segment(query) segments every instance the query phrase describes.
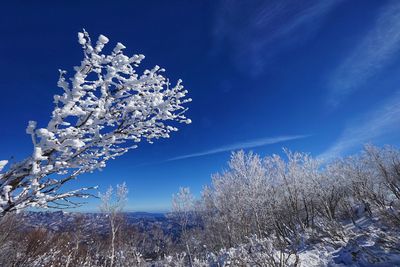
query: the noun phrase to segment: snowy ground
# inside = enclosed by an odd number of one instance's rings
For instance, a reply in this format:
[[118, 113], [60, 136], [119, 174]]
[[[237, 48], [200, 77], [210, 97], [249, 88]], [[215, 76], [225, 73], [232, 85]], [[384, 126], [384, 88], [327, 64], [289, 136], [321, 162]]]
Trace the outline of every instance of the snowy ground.
[[[349, 234], [345, 239], [342, 246], [336, 249], [332, 246], [319, 244], [314, 248], [300, 253], [300, 264], [305, 267], [314, 266], [330, 266], [334, 267], [345, 266], [376, 266], [383, 267], [400, 266], [400, 239], [398, 233], [394, 232], [382, 226], [378, 220], [371, 219], [366, 217], [363, 217], [356, 221], [356, 225], [350, 223], [345, 226], [345, 231]], [[335, 244], [340, 246], [340, 243]]]
[[[371, 266], [387, 267], [400, 266], [400, 238], [397, 232], [393, 231], [384, 225], [381, 221], [367, 217], [362, 217], [356, 221], [356, 226], [352, 223], [345, 224], [343, 231], [344, 237], [342, 240], [334, 240], [327, 238], [323, 238], [320, 240], [314, 240], [304, 237], [305, 241], [302, 248], [298, 253], [297, 266], [308, 267], [327, 266], [331, 267], [354, 266], [366, 267]], [[243, 245], [235, 248], [222, 250], [214, 259], [209, 266], [280, 266], [279, 252], [273, 249], [268, 239], [258, 239], [255, 237], [249, 239], [249, 243]], [[293, 254], [283, 266], [295, 266], [296, 258]], [[274, 260], [270, 259], [271, 251], [275, 254]]]

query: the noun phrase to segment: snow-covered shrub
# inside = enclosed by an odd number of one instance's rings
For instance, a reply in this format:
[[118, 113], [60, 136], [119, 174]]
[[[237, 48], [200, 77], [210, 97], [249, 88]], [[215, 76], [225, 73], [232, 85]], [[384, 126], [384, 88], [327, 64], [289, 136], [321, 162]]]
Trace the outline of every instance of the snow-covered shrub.
[[227, 170], [213, 176], [211, 185], [203, 190], [199, 208], [204, 226], [208, 250], [217, 251], [221, 248], [237, 247], [245, 242], [245, 237], [254, 234], [267, 238], [275, 235], [274, 248], [283, 251], [290, 251], [295, 254], [304, 246], [324, 240], [329, 243], [343, 242], [348, 234], [344, 228], [343, 222], [350, 220], [355, 224], [358, 218], [373, 211], [389, 219], [386, 224], [398, 224], [400, 220], [398, 192], [400, 175], [400, 155], [399, 150], [387, 147], [382, 149], [367, 146], [361, 154], [327, 163], [313, 158], [309, 154], [286, 152], [286, 159], [273, 154], [262, 159], [257, 155], [240, 151], [233, 153]]
[[234, 266], [251, 266], [272, 267], [294, 266], [298, 263], [298, 259], [297, 255], [293, 254], [289, 251], [278, 251], [275, 247], [271, 238], [259, 238], [255, 235], [245, 239], [247, 241], [235, 247], [226, 249], [222, 249], [216, 254], [209, 255], [209, 266], [233, 267]]
[[243, 242], [245, 236], [254, 233], [261, 235], [272, 227], [273, 222], [271, 221], [269, 216], [272, 202], [268, 201], [275, 195], [274, 189], [271, 185], [270, 181], [270, 177], [266, 175], [266, 170], [258, 156], [253, 154], [246, 154], [242, 151], [233, 154], [227, 171], [213, 175], [212, 180], [212, 186], [204, 189], [202, 193], [202, 198], [200, 207], [202, 220], [208, 236], [212, 239], [207, 245], [216, 249], [220, 247], [232, 247]]
[[314, 220], [317, 208], [316, 203], [316, 195], [325, 190], [316, 185], [321, 181], [322, 177], [319, 171], [320, 163], [306, 154], [287, 152], [287, 161], [276, 155], [262, 159], [257, 155], [251, 153], [246, 154], [242, 151], [233, 154], [229, 163], [229, 169], [223, 173], [214, 175], [212, 181], [212, 186], [205, 188], [202, 195], [201, 206], [201, 212], [206, 230], [211, 232], [207, 235], [214, 236], [214, 247], [233, 247], [242, 243], [246, 236], [253, 234], [264, 237], [274, 234], [280, 238], [282, 247], [298, 245], [298, 236], [305, 228], [310, 226]]

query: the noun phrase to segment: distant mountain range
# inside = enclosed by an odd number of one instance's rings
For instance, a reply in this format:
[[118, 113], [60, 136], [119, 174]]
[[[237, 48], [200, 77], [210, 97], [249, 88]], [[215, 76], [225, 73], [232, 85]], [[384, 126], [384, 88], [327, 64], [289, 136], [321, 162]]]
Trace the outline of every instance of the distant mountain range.
[[[42, 212], [30, 211], [20, 213], [21, 222], [23, 222], [23, 227], [28, 228], [45, 228], [54, 231], [66, 231], [76, 229], [78, 226], [81, 230], [90, 231], [95, 231], [101, 234], [109, 230], [109, 222], [107, 218], [107, 214], [98, 212], [90, 212], [86, 213], [78, 212], [73, 212], [57, 211], [53, 212], [49, 211]], [[165, 232], [174, 231], [177, 227], [177, 223], [167, 216], [167, 214], [161, 213], [135, 212], [127, 212], [123, 214], [125, 221], [128, 226], [134, 226], [141, 231], [145, 231], [156, 226], [160, 227]]]

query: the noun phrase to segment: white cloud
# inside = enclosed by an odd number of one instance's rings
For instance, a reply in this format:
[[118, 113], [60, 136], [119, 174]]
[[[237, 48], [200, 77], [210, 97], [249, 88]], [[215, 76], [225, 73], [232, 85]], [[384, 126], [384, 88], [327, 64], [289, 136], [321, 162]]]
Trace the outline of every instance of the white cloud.
[[356, 121], [354, 121], [347, 127], [345, 129], [337, 141], [327, 150], [318, 157], [324, 160], [328, 160], [340, 156], [354, 148], [359, 148], [366, 143], [375, 141], [379, 138], [385, 137], [395, 133], [400, 134], [400, 90], [395, 95], [376, 109], [366, 114], [361, 118]]
[[234, 63], [239, 69], [254, 74], [260, 73], [271, 58], [284, 48], [293, 46], [305, 41], [317, 31], [321, 25], [321, 19], [341, 1], [334, 0], [299, 2], [289, 0], [269, 1], [262, 1], [258, 4], [249, 5], [249, 2], [236, 0], [237, 1], [223, 1], [217, 13], [217, 19], [215, 25], [214, 33], [217, 48], [223, 48], [226, 41], [232, 50]]
[[256, 139], [232, 144], [219, 147], [204, 151], [199, 152], [175, 157], [167, 160], [167, 161], [171, 161], [190, 158], [210, 155], [229, 151], [252, 148], [288, 141], [304, 138], [308, 137], [310, 135], [291, 135], [287, 136], [269, 137], [264, 138]]
[[399, 52], [400, 48], [400, 1], [393, 1], [382, 9], [377, 18], [372, 28], [360, 42], [352, 51], [348, 57], [342, 62], [332, 74], [328, 80], [329, 98], [329, 104], [336, 107], [344, 98], [355, 91], [360, 89], [368, 79], [374, 76], [386, 66], [392, 62], [395, 57], [395, 53]]

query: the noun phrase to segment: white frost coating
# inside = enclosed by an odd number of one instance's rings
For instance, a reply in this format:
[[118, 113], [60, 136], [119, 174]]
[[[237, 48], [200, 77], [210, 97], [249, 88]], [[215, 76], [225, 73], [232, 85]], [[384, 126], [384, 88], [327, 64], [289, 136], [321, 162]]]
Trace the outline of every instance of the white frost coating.
[[36, 147], [34, 148], [33, 157], [32, 155], [33, 160], [38, 161], [46, 160], [47, 158], [48, 157], [44, 157], [42, 154], [42, 150], [41, 147]]
[[119, 43], [118, 42], [113, 51], [115, 53], [119, 53], [121, 50], [126, 48], [123, 44]]
[[8, 164], [8, 161], [6, 160], [1, 160], [0, 163], [0, 171], [2, 171], [4, 167]]
[[78, 34], [78, 41], [81, 45], [85, 45], [86, 41], [85, 37], [84, 39], [84, 34], [80, 32]]
[[28, 134], [32, 134], [34, 133], [34, 129], [36, 128], [37, 123], [34, 121], [29, 121], [28, 125], [26, 129], [26, 133]]
[[3, 194], [6, 194], [10, 192], [12, 188], [11, 186], [4, 186], [3, 189]]
[[64, 145], [69, 146], [73, 148], [76, 148], [77, 149], [82, 147], [85, 146], [85, 143], [82, 141], [78, 139], [74, 139], [72, 140], [66, 140], [64, 143]]
[[103, 44], [107, 44], [109, 41], [109, 40], [106, 36], [102, 35], [100, 35], [98, 39], [99, 42]]
[[[19, 163], [14, 164], [5, 172], [0, 174], [0, 192], [2, 196], [0, 203], [0, 216], [8, 212], [32, 206], [40, 207], [59, 206], [58, 200], [66, 200], [71, 197], [83, 197], [89, 194], [82, 192], [91, 188], [84, 188], [64, 193], [58, 192], [61, 186], [81, 174], [105, 167], [106, 161], [117, 157], [136, 147], [138, 142], [145, 140], [151, 143], [154, 139], [167, 138], [176, 130], [175, 123], [191, 123], [184, 115], [187, 109], [184, 105], [192, 100], [186, 97], [187, 92], [183, 87], [180, 79], [174, 87], [163, 74], [164, 70], [158, 66], [139, 74], [137, 68], [143, 59], [143, 55], [128, 56], [123, 54], [124, 44], [118, 43], [110, 54], [103, 54], [102, 50], [109, 41], [107, 37], [100, 35], [94, 46], [87, 32], [78, 33], [78, 42], [83, 47], [84, 57], [79, 66], [74, 67], [74, 74], [67, 79], [65, 70], [60, 70], [60, 75], [57, 85], [63, 90], [62, 94], [53, 96], [55, 105], [51, 118], [46, 127], [38, 129], [36, 121], [30, 121], [25, 131], [31, 136], [34, 148], [32, 156]], [[7, 161], [0, 161], [0, 172], [3, 168]], [[5, 188], [8, 196], [5, 202]]]

